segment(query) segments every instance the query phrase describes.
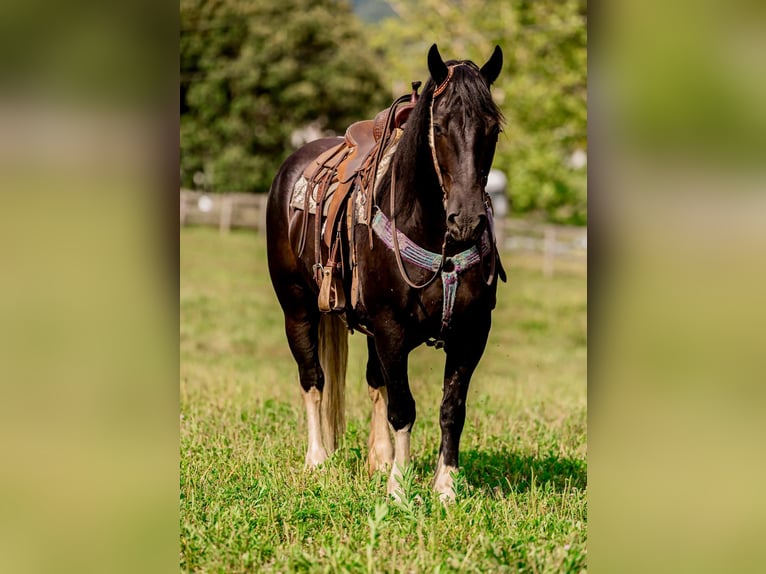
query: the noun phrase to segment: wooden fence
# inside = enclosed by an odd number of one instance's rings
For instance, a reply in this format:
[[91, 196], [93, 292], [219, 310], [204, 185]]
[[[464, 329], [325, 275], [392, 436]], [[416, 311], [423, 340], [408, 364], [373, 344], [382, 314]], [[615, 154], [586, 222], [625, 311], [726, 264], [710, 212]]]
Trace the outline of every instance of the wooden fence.
[[[495, 225], [498, 242], [502, 250], [542, 254], [542, 271], [547, 276], [553, 275], [558, 262], [566, 260], [584, 264], [587, 257], [587, 232], [586, 228], [534, 223], [518, 219], [505, 218], [496, 220]], [[207, 194], [198, 191], [180, 190], [180, 225], [200, 225], [217, 226], [223, 234], [234, 228], [250, 228], [262, 233], [265, 229], [266, 194], [232, 193], [215, 193]]]
[[252, 228], [260, 232], [265, 230], [265, 220], [266, 194], [238, 193], [216, 193], [206, 194], [202, 192], [186, 190], [180, 190], [180, 225], [203, 225], [218, 226], [222, 233], [228, 232], [232, 228]]
[[587, 263], [587, 229], [583, 227], [568, 226], [539, 223], [532, 223], [524, 220], [511, 218], [503, 218], [496, 223], [496, 233], [499, 245], [506, 251], [538, 254], [542, 255], [542, 271], [547, 276], [553, 276], [556, 267], [569, 267], [571, 263], [576, 267], [583, 268]]

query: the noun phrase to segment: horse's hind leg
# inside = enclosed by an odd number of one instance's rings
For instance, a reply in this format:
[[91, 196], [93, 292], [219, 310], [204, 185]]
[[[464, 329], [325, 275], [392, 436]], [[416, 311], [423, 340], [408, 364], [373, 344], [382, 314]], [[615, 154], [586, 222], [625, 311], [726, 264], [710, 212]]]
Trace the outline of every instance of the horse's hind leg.
[[307, 415], [308, 435], [308, 445], [305, 463], [307, 468], [315, 467], [324, 462], [336, 448], [338, 440], [343, 434], [345, 426], [344, 406], [345, 382], [348, 348], [348, 331], [341, 318], [333, 315], [320, 315], [315, 305], [309, 305], [285, 313], [285, 326], [290, 348], [298, 366], [300, 383]]
[[328, 455], [322, 441], [321, 414], [322, 391], [324, 387], [324, 379], [318, 356], [318, 327], [319, 317], [307, 313], [296, 315], [285, 315], [285, 328], [290, 348], [298, 366], [300, 383], [307, 417], [308, 435], [308, 445], [305, 460], [306, 468], [314, 467], [324, 462]]
[[372, 413], [369, 440], [368, 468], [371, 476], [375, 471], [389, 469], [393, 461], [393, 450], [390, 437], [387, 416], [388, 396], [374, 340], [370, 336], [367, 340], [368, 348], [368, 359], [366, 371], [366, 377], [368, 385], [368, 390], [372, 403]]

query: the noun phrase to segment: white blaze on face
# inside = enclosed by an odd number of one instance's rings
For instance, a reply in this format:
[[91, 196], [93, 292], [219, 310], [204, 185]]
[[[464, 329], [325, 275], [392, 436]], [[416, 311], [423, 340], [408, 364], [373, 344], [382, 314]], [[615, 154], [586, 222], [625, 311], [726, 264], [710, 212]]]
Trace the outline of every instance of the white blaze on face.
[[453, 501], [456, 495], [454, 489], [451, 473], [456, 473], [459, 471], [456, 467], [445, 465], [443, 461], [443, 456], [440, 454], [438, 461], [435, 475], [434, 486], [434, 490], [440, 495], [440, 499], [444, 502]]
[[389, 428], [387, 418], [387, 391], [385, 387], [377, 389], [368, 386], [368, 390], [372, 403], [372, 413], [370, 433], [368, 445], [369, 449], [369, 455], [368, 460], [370, 475], [377, 470], [386, 468], [391, 466], [393, 459], [393, 450], [389, 433]]
[[400, 480], [402, 476], [403, 469], [410, 463], [410, 446], [411, 428], [411, 424], [398, 431], [394, 432], [395, 451], [394, 452], [394, 462], [388, 482], [388, 494], [392, 495], [397, 499], [401, 499], [401, 495]]
[[308, 445], [305, 462], [305, 468], [313, 468], [324, 462], [327, 458], [327, 453], [322, 443], [321, 434], [321, 415], [320, 410], [322, 395], [319, 390], [314, 387], [307, 392], [302, 390], [307, 415], [308, 437]]

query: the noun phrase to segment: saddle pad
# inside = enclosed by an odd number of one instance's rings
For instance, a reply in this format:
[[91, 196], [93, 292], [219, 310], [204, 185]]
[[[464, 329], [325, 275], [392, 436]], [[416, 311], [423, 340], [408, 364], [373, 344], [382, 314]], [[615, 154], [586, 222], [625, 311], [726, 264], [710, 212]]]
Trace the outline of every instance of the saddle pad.
[[[291, 207], [298, 210], [303, 210], [305, 206], [305, 201], [306, 193], [309, 193], [309, 214], [315, 214], [317, 205], [316, 200], [316, 194], [317, 188], [315, 185], [310, 191], [308, 188], [308, 181], [305, 177], [301, 176], [297, 181], [293, 189], [290, 204]], [[326, 193], [323, 208], [323, 216], [327, 216], [331, 201], [330, 200], [333, 194], [339, 186], [339, 182], [336, 181], [331, 184]]]

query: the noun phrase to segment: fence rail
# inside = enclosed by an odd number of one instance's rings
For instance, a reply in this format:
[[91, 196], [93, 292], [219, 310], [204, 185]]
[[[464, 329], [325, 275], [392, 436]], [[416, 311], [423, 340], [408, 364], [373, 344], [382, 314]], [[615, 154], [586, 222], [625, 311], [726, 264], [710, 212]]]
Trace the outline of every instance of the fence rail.
[[263, 194], [239, 193], [215, 193], [207, 194], [198, 191], [180, 190], [180, 222], [182, 226], [188, 224], [218, 226], [221, 232], [227, 232], [232, 228], [252, 228], [260, 232], [265, 230], [265, 209], [267, 196]]
[[[584, 262], [587, 257], [587, 232], [586, 228], [546, 224], [531, 223], [523, 220], [502, 217], [495, 222], [498, 243], [504, 250], [542, 254], [542, 271], [549, 276], [554, 273], [557, 260], [566, 259]], [[267, 196], [263, 194], [235, 193], [207, 193], [181, 189], [180, 194], [180, 225], [200, 225], [217, 226], [222, 233], [226, 233], [233, 228], [250, 228], [260, 232], [265, 232], [265, 213]]]

